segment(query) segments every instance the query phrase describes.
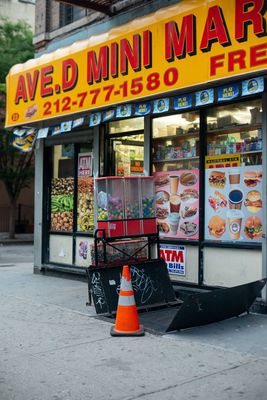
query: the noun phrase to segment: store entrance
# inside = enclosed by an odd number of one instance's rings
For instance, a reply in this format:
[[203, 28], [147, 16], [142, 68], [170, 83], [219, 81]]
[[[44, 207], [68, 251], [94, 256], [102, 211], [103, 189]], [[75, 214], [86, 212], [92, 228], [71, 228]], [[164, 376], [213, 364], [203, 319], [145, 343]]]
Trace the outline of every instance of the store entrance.
[[108, 125], [105, 147], [107, 154], [105, 165], [105, 174], [112, 176], [129, 176], [144, 175], [144, 117], [136, 117], [138, 118], [133, 118], [111, 121]]
[[142, 175], [144, 171], [144, 133], [140, 134], [134, 134], [112, 137], [110, 139], [110, 143], [109, 147], [110, 151], [111, 171], [111, 175], [120, 176], [131, 176]]

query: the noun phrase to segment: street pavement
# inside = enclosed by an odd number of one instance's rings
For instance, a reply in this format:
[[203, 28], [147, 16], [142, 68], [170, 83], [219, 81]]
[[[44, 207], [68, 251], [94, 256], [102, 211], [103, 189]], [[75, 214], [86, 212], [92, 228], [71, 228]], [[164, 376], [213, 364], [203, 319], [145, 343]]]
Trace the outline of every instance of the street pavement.
[[[34, 249], [30, 245], [21, 249], [16, 246], [0, 248], [0, 400], [138, 400], [185, 400], [189, 399], [244, 400], [265, 400], [267, 391], [267, 316], [254, 314], [246, 315], [217, 323], [160, 336], [147, 333], [144, 337], [111, 337], [110, 332], [111, 324], [96, 317], [94, 307], [86, 307], [87, 295], [87, 286], [85, 282], [33, 274], [32, 254]], [[20, 253], [21, 260], [16, 259]]]

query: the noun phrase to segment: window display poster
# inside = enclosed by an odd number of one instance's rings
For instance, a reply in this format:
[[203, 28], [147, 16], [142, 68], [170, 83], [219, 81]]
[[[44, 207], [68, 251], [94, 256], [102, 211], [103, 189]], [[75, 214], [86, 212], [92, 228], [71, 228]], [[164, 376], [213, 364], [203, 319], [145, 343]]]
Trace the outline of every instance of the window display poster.
[[80, 153], [78, 156], [78, 175], [79, 177], [84, 176], [92, 176], [93, 172], [93, 158], [92, 153]]
[[187, 170], [156, 172], [154, 172], [156, 193], [156, 215], [161, 237], [185, 239], [198, 239], [199, 235], [199, 173], [198, 169]]
[[214, 240], [222, 242], [245, 242], [256, 243], [261, 242], [262, 234], [262, 219], [263, 215], [262, 210], [262, 166], [257, 165], [255, 166], [243, 166], [231, 168], [226, 168], [206, 169], [205, 174], [205, 185], [206, 189], [205, 198], [205, 240]]
[[170, 274], [181, 275], [185, 276], [185, 264], [186, 252], [186, 248], [185, 246], [166, 244], [161, 244], [160, 247], [160, 257], [166, 261], [168, 271]]
[[77, 236], [75, 242], [75, 265], [81, 267], [87, 267], [91, 264], [90, 245], [93, 242], [87, 239], [89, 238], [82, 237]]

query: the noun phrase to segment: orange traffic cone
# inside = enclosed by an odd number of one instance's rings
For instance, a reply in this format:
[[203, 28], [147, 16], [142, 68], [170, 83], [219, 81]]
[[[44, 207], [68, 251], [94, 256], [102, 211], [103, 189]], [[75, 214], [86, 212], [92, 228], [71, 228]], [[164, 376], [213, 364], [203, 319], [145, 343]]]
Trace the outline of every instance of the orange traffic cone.
[[121, 283], [121, 287], [119, 297], [117, 312], [116, 317], [115, 326], [112, 327], [110, 332], [112, 336], [143, 336], [145, 332], [143, 326], [139, 324], [139, 320], [131, 281], [131, 276], [129, 266], [125, 265], [123, 268]]

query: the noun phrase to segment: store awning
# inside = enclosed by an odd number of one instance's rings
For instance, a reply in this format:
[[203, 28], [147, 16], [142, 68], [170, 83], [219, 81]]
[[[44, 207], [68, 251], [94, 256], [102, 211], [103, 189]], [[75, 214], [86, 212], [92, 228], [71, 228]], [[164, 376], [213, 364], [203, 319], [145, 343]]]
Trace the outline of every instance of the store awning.
[[[111, 107], [115, 105], [139, 101], [155, 96], [166, 96], [178, 91], [182, 94], [190, 89], [194, 90], [204, 84], [243, 75], [259, 73], [263, 76], [267, 69], [267, 50], [266, 37], [260, 34], [265, 22], [265, 17], [262, 2], [248, 12], [240, 6], [241, 2], [230, 2], [226, 0], [218, 0], [218, 5], [201, 0], [189, 1], [184, 0], [175, 5], [161, 9], [151, 15], [139, 18], [100, 35], [75, 43], [70, 46], [14, 66], [7, 77], [7, 102], [6, 127], [21, 126], [52, 119]], [[252, 23], [247, 27], [248, 18]]]
[[[75, 6], [91, 9], [95, 11], [101, 12], [110, 16], [114, 14], [115, 13], [111, 10], [111, 6], [113, 2], [112, 0], [64, 0], [65, 3]], [[63, 1], [59, 0], [55, 1], [63, 2]]]

